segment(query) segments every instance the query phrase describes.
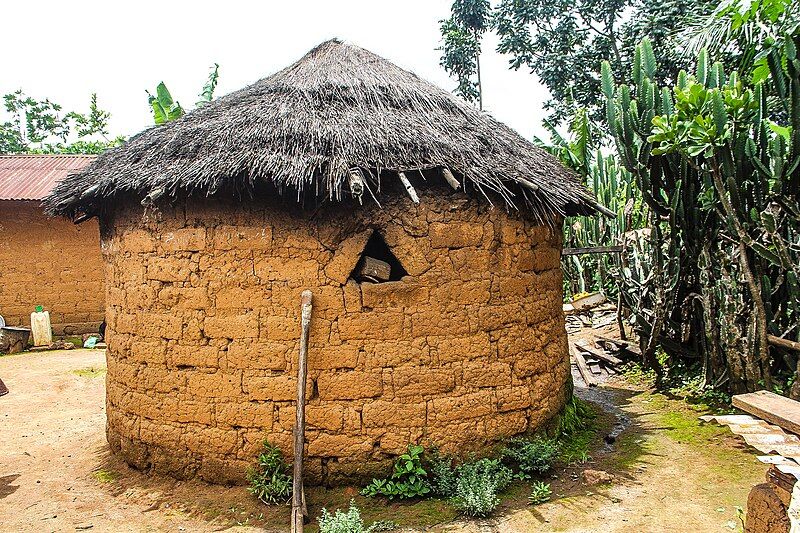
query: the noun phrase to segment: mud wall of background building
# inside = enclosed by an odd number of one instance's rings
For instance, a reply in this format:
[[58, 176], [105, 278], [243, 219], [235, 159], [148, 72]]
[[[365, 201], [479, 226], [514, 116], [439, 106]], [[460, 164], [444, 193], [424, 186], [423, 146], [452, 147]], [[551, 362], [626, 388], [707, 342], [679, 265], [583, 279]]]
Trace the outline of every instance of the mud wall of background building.
[[[348, 206], [302, 214], [296, 204], [285, 207], [199, 201], [146, 213], [139, 207], [122, 208], [102, 221], [103, 248], [107, 265], [108, 372], [107, 405], [109, 442], [129, 463], [183, 477], [198, 475], [210, 481], [241, 481], [265, 439], [281, 447], [291, 461], [301, 291], [312, 289], [314, 304], [310, 336], [306, 468], [311, 481], [334, 483], [386, 473], [394, 455], [401, 453], [410, 442], [435, 443], [448, 452], [466, 452], [544, 424], [563, 408], [570, 378], [562, 304], [559, 230], [550, 230], [457, 195], [442, 198], [425, 194], [416, 208], [406, 198], [384, 201], [383, 208]], [[379, 232], [409, 274], [397, 282], [360, 284], [348, 279], [372, 230]]]
[[0, 313], [9, 325], [30, 326], [30, 314], [38, 304], [50, 312], [54, 333], [58, 335], [96, 332], [104, 316], [103, 262], [100, 247], [98, 224], [96, 220], [77, 225], [63, 219], [49, 219], [43, 213], [38, 201], [0, 201]]

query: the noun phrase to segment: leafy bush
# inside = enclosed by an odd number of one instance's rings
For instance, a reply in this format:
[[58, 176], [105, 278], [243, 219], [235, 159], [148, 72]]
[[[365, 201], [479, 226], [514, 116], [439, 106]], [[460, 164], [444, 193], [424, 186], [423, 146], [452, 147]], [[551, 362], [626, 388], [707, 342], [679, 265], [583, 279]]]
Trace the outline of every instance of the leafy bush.
[[445, 497], [451, 497], [455, 493], [457, 478], [457, 469], [453, 467], [453, 461], [452, 457], [442, 455], [435, 451], [429, 462], [430, 482], [432, 493], [438, 496]]
[[349, 507], [346, 513], [338, 509], [332, 515], [323, 507], [321, 515], [318, 521], [320, 533], [366, 533], [360, 512], [352, 499]]
[[532, 491], [528, 499], [531, 505], [537, 505], [545, 502], [549, 500], [552, 494], [552, 491], [549, 484], [541, 481], [537, 481], [532, 484]]
[[405, 499], [425, 496], [432, 491], [427, 478], [428, 474], [422, 465], [423, 446], [415, 445], [409, 445], [407, 452], [397, 458], [391, 477], [387, 479], [375, 479], [361, 491], [362, 495], [373, 497], [377, 495], [387, 496], [391, 499], [398, 498]]
[[507, 487], [513, 477], [512, 471], [496, 459], [483, 459], [466, 463], [457, 468], [458, 476], [456, 482], [454, 495], [451, 501], [455, 508], [466, 516], [475, 517], [484, 517], [490, 515], [500, 502], [497, 493]]
[[256, 468], [250, 469], [246, 475], [250, 485], [249, 491], [266, 504], [288, 503], [292, 492], [292, 478], [288, 472], [288, 468], [279, 449], [265, 440], [263, 445], [265, 449], [258, 455]]
[[557, 456], [559, 448], [558, 444], [556, 440], [543, 437], [537, 437], [531, 440], [518, 437], [510, 440], [507, 446], [502, 452], [502, 456], [517, 465], [519, 469], [519, 477], [522, 479], [528, 479], [535, 474], [539, 474], [549, 470]]

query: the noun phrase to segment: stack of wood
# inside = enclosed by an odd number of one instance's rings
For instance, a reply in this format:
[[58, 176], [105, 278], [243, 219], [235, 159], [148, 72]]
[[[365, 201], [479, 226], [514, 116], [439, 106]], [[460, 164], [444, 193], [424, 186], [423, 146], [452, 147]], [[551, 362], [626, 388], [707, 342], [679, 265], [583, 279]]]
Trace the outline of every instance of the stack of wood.
[[594, 347], [586, 341], [576, 341], [570, 351], [573, 361], [586, 386], [595, 386], [607, 380], [610, 375], [618, 373], [618, 367], [628, 360], [636, 356], [638, 349], [627, 341], [597, 337]]
[[598, 329], [616, 322], [617, 313], [616, 306], [608, 302], [605, 296], [599, 293], [593, 293], [563, 305], [563, 310], [566, 316], [566, 325], [568, 333], [573, 333], [585, 328], [591, 328]]
[[626, 340], [608, 338], [603, 336], [597, 336], [595, 341], [608, 352], [612, 353], [618, 357], [625, 360], [634, 359], [640, 360], [642, 355], [641, 351], [638, 346], [631, 342]]

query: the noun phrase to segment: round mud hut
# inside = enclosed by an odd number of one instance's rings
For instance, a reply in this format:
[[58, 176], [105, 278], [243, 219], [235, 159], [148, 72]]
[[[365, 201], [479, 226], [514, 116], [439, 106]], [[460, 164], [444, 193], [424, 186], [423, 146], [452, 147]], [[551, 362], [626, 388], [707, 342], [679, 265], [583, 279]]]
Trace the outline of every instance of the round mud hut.
[[411, 443], [436, 444], [447, 452], [462, 453], [481, 449], [503, 438], [542, 427], [563, 409], [571, 384], [562, 302], [561, 231], [564, 215], [593, 213], [598, 205], [559, 162], [486, 114], [367, 50], [335, 40], [321, 44], [288, 68], [163, 125], [150, 128], [104, 154], [79, 173], [66, 177], [45, 202], [50, 213], [80, 220], [99, 218], [106, 276], [107, 361], [107, 436], [112, 449], [135, 467], [217, 482], [241, 482], [266, 438], [290, 456], [295, 410], [301, 291], [312, 290], [313, 303], [308, 352], [306, 474], [312, 482], [337, 483], [386, 473], [393, 459]]

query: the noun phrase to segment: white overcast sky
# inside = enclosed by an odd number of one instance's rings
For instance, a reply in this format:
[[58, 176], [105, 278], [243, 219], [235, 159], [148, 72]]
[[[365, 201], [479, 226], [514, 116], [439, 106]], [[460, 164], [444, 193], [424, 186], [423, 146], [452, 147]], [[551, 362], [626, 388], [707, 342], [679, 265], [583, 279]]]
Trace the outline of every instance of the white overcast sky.
[[[455, 85], [439, 65], [439, 20], [448, 16], [451, 0], [323, 0], [191, 2], [141, 0], [133, 2], [83, 0], [35, 1], [4, 1], [0, 11], [0, 33], [5, 44], [0, 70], [0, 95], [20, 89], [37, 99], [49, 98], [61, 104], [65, 110], [87, 111], [90, 92], [97, 92], [100, 106], [112, 112], [111, 133], [129, 136], [152, 124], [144, 89], [153, 90], [162, 79], [184, 107], [192, 107], [214, 61], [221, 65], [217, 96], [229, 93], [291, 64], [317, 44], [334, 36], [366, 48], [450, 91]], [[542, 106], [548, 93], [527, 70], [509, 71], [506, 58], [494, 52], [496, 42], [490, 35], [483, 44], [484, 108], [527, 138], [541, 134]]]

